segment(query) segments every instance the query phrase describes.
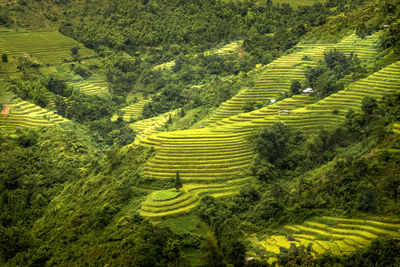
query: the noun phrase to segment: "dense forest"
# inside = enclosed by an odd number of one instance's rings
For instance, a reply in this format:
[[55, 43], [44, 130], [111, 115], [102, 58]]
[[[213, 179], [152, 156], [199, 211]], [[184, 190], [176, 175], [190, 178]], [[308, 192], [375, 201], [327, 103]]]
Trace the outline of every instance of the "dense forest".
[[400, 57], [400, 4], [394, 0], [361, 0], [293, 1], [143, 0], [137, 1], [19, 0], [0, 3], [0, 179], [0, 266], [369, 266], [400, 266]]

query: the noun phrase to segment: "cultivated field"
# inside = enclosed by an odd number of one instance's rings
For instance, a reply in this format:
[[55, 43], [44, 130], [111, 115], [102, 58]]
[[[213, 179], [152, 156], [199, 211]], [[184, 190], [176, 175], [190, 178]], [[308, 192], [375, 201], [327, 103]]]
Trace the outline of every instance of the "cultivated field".
[[[72, 39], [63, 35], [56, 31], [31, 31], [27, 32], [0, 32], [0, 54], [6, 53], [8, 56], [17, 57], [32, 57], [36, 58], [41, 62], [47, 64], [54, 65], [62, 63], [64, 59], [71, 58], [71, 48], [79, 45], [79, 43]], [[82, 57], [94, 56], [94, 52], [89, 49], [80, 46], [79, 53]]]
[[[379, 102], [384, 95], [400, 92], [400, 61], [392, 64], [368, 77], [351, 84], [343, 90], [317, 102], [315, 97], [304, 95], [298, 95], [254, 111], [242, 114], [242, 106], [248, 101], [263, 101], [273, 99], [278, 92], [288, 91], [292, 80], [297, 79], [303, 79], [305, 67], [315, 65], [318, 59], [322, 59], [324, 53], [334, 48], [341, 49], [348, 46], [355, 37], [351, 35], [337, 44], [301, 44], [293, 53], [283, 57], [269, 64], [261, 78], [254, 88], [242, 92], [221, 106], [211, 119], [209, 128], [157, 133], [140, 138], [137, 143], [141, 145], [156, 147], [156, 156], [146, 163], [144, 170], [144, 176], [156, 179], [173, 179], [178, 170], [183, 183], [182, 194], [165, 202], [156, 201], [150, 197], [142, 204], [142, 215], [156, 220], [188, 212], [197, 206], [199, 202], [199, 196], [205, 194], [221, 197], [238, 192], [242, 185], [250, 183], [244, 172], [248, 169], [254, 155], [246, 137], [276, 122], [280, 121], [293, 128], [309, 131], [343, 122], [347, 111], [351, 109], [360, 111], [362, 98], [367, 95], [375, 97]], [[370, 52], [378, 35], [378, 33], [355, 44], [357, 53], [365, 49]], [[359, 55], [363, 61], [367, 61], [374, 57], [373, 53], [366, 52]], [[284, 116], [279, 114], [281, 110], [287, 110]]]
[[261, 241], [260, 243], [266, 252], [266, 255], [270, 256], [272, 262], [276, 260], [276, 255], [280, 253], [281, 249], [288, 249], [292, 244], [298, 246], [303, 245], [307, 248], [310, 244], [314, 255], [323, 253], [329, 250], [333, 255], [346, 255], [369, 245], [373, 239], [388, 237], [400, 238], [400, 221], [388, 218], [378, 219], [353, 219], [334, 217], [321, 217], [311, 221], [307, 221], [300, 225], [285, 225], [279, 234], [272, 235]]
[[68, 120], [58, 115], [53, 112], [35, 105], [29, 102], [23, 100], [17, 97], [8, 103], [5, 103], [4, 106], [10, 107], [10, 113], [6, 116], [0, 116], [0, 128], [4, 129], [13, 133], [16, 129], [25, 127], [28, 128], [42, 127], [47, 126], [51, 126], [56, 124], [68, 122]]
[[84, 80], [68, 82], [68, 85], [70, 85], [78, 88], [84, 92], [85, 94], [92, 95], [97, 95], [99, 96], [104, 95], [108, 93], [108, 82], [106, 81], [104, 76], [97, 74], [90, 76], [87, 80]]

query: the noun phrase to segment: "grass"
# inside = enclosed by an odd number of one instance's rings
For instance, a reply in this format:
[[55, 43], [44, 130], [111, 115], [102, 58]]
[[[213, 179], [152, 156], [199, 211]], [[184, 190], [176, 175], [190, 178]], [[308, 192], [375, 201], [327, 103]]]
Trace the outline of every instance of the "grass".
[[181, 192], [172, 190], [166, 190], [157, 192], [153, 195], [152, 194], [152, 199], [156, 201], [162, 201], [169, 200], [175, 198], [181, 194]]

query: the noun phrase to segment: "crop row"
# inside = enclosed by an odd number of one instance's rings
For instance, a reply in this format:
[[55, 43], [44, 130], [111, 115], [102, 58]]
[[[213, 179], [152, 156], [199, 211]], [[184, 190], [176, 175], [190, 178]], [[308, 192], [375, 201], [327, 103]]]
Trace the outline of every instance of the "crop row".
[[121, 110], [124, 112], [123, 117], [124, 120], [129, 122], [132, 119], [136, 119], [142, 115], [142, 111], [143, 107], [146, 103], [150, 102], [152, 100], [148, 100], [142, 99], [144, 100], [139, 101], [124, 108]]
[[[38, 58], [42, 62], [50, 64], [58, 64], [62, 62], [62, 58], [67, 58], [71, 56], [71, 48], [79, 45], [76, 41], [55, 31], [42, 32], [38, 31], [34, 31], [32, 32], [22, 32], [16, 33], [6, 32], [0, 33], [0, 49], [11, 56], [22, 56], [25, 54]], [[93, 55], [93, 52], [82, 47], [81, 52], [82, 53]]]
[[273, 257], [280, 253], [282, 247], [287, 249], [293, 244], [297, 246], [302, 245], [306, 246], [311, 245], [314, 255], [323, 253], [329, 250], [336, 255], [343, 255], [351, 253], [362, 247], [368, 246], [373, 239], [380, 237], [391, 237], [400, 238], [400, 223], [396, 220], [394, 221], [389, 219], [377, 220], [350, 219], [334, 217], [322, 217], [312, 221], [308, 221], [300, 225], [287, 225], [283, 227], [281, 234], [268, 236], [268, 238], [260, 242], [268, 254]]
[[69, 121], [60, 116], [52, 112], [23, 100], [19, 98], [15, 98], [11, 104], [8, 104], [12, 107], [9, 114], [5, 117], [0, 117], [0, 127], [4, 129], [14, 130], [18, 128], [25, 127], [29, 128], [33, 127], [37, 127], [50, 126], [56, 124]]

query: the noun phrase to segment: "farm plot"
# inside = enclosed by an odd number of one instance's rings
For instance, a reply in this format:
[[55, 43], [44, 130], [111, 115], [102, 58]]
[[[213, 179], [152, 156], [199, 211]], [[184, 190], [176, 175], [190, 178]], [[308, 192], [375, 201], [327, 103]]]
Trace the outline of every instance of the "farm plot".
[[[32, 31], [28, 32], [0, 32], [0, 51], [7, 54], [9, 56], [19, 57], [23, 56], [28, 57], [35, 57], [40, 61], [47, 64], [54, 65], [62, 63], [64, 58], [68, 58], [71, 57], [71, 48], [79, 45], [79, 43], [72, 39], [56, 31]], [[94, 52], [89, 49], [81, 47], [79, 53], [83, 56], [93, 56]]]
[[124, 120], [128, 122], [132, 120], [130, 119], [135, 119], [139, 118], [142, 114], [143, 106], [147, 103], [151, 102], [151, 100], [149, 99], [143, 99], [122, 109], [122, 110], [124, 113], [122, 117]]
[[[346, 113], [351, 109], [355, 111], [361, 111], [361, 103], [364, 96], [370, 96], [375, 97], [379, 102], [386, 95], [392, 94], [400, 91], [400, 62], [396, 62], [369, 76], [356, 82], [351, 84], [343, 90], [329, 96], [315, 103], [291, 110], [288, 107], [289, 113], [286, 115], [273, 115], [268, 113], [274, 105], [234, 117], [230, 117], [229, 120], [222, 120], [218, 122], [215, 131], [220, 132], [250, 133], [255, 130], [270, 126], [275, 122], [281, 121], [290, 127], [303, 130], [314, 130], [323, 127], [336, 124], [344, 121]], [[245, 117], [245, 120], [237, 119], [239, 117]], [[264, 118], [261, 114], [265, 114]]]
[[271, 258], [275, 258], [280, 252], [282, 248], [288, 249], [292, 244], [297, 246], [302, 245], [306, 247], [311, 245], [314, 255], [321, 254], [329, 250], [335, 255], [346, 255], [356, 251], [360, 248], [368, 246], [374, 238], [391, 237], [400, 238], [400, 221], [395, 219], [390, 219], [386, 218], [380, 219], [370, 219], [366, 220], [360, 219], [352, 219], [333, 217], [321, 217], [311, 221], [307, 221], [301, 225], [287, 225], [282, 228], [279, 234], [269, 236], [265, 240], [260, 243]]
[[323, 58], [323, 52], [330, 46], [326, 45], [318, 45], [314, 47], [310, 46], [298, 47], [299, 51], [293, 53], [279, 58], [268, 65], [265, 72], [261, 77], [253, 88], [244, 90], [240, 92], [231, 99], [221, 104], [209, 122], [212, 125], [224, 118], [243, 113], [243, 109], [246, 103], [251, 102], [258, 104], [262, 104], [271, 100], [275, 100], [278, 94], [288, 92], [292, 81], [297, 80], [304, 80], [305, 67], [315, 65], [318, 60]]
[[140, 141], [140, 144], [155, 147], [157, 151], [156, 155], [146, 163], [143, 174], [147, 177], [158, 179], [173, 179], [178, 171], [184, 187], [181, 189], [184, 193], [172, 201], [159, 203], [155, 206], [151, 206], [152, 201], [148, 199], [142, 206], [142, 215], [155, 219], [163, 218], [187, 212], [196, 207], [199, 203], [199, 196], [206, 194], [216, 197], [228, 196], [237, 193], [243, 184], [247, 184], [248, 178], [244, 178], [241, 172], [248, 167], [251, 162], [253, 154], [249, 145], [246, 140], [239, 135], [217, 134], [213, 133], [206, 129], [195, 129], [165, 133], [161, 133], [150, 136]]
[[[297, 52], [283, 57], [270, 64], [262, 77], [253, 90], [243, 91], [219, 108], [210, 122], [210, 127], [190, 130], [149, 134], [144, 135], [136, 140], [136, 144], [154, 147], [156, 151], [155, 156], [147, 162], [143, 172], [145, 176], [154, 179], [173, 179], [178, 170], [184, 186], [181, 190], [183, 193], [169, 202], [158, 203], [155, 207], [151, 205], [153, 200], [148, 200], [142, 204], [142, 215], [153, 219], [157, 219], [173, 216], [188, 212], [198, 205], [198, 198], [203, 194], [218, 196], [224, 196], [233, 194], [239, 191], [241, 187], [249, 181], [244, 172], [250, 166], [254, 153], [246, 140], [246, 136], [256, 133], [262, 129], [280, 121], [293, 128], [309, 131], [343, 122], [345, 115], [350, 108], [356, 111], [360, 111], [362, 98], [367, 95], [376, 97], [379, 102], [384, 95], [400, 92], [400, 62], [394, 63], [366, 78], [351, 84], [344, 90], [334, 94], [318, 102], [313, 97], [304, 95], [292, 97], [252, 112], [242, 113], [242, 105], [249, 101], [257, 102], [261, 99], [273, 99], [267, 94], [277, 88], [285, 88], [289, 91], [290, 83], [293, 79], [299, 79], [303, 76], [305, 66], [312, 66], [317, 60], [322, 58], [324, 51], [331, 50], [333, 44], [325, 45], [301, 44]], [[342, 251], [346, 244], [339, 242], [337, 246], [331, 250]], [[319, 242], [321, 251], [331, 247], [323, 242]], [[140, 127], [141, 121], [133, 124]], [[288, 112], [281, 113], [281, 109]]]
[[98, 95], [100, 96], [108, 93], [108, 83], [103, 76], [99, 74], [95, 74], [90, 77], [86, 80], [68, 82], [68, 86], [69, 85], [79, 88], [83, 92], [86, 94], [91, 95]]
[[338, 43], [336, 44], [334, 48], [342, 52], [347, 55], [351, 53], [357, 54], [359, 58], [363, 60], [369, 60], [375, 58], [378, 53], [377, 44], [383, 32], [384, 31], [379, 31], [375, 33], [362, 39], [354, 33], [344, 38]]
[[[144, 172], [145, 176], [156, 179], [172, 179], [179, 170], [182, 182], [192, 189], [186, 192], [191, 195], [183, 202], [175, 203], [167, 207], [148, 209], [145, 201], [142, 211], [142, 215], [156, 219], [188, 212], [197, 206], [198, 202], [196, 191], [202, 194], [219, 195], [232, 194], [240, 189], [241, 185], [230, 186], [236, 181], [244, 178], [243, 171], [247, 169], [254, 155], [245, 137], [280, 120], [291, 127], [308, 131], [335, 124], [344, 120], [345, 113], [349, 107], [359, 111], [363, 96], [372, 95], [380, 99], [385, 95], [400, 91], [399, 75], [400, 71], [400, 62], [391, 65], [374, 74], [351, 85], [344, 90], [308, 106], [306, 101], [314, 101], [305, 96], [298, 96], [259, 110], [237, 116], [218, 122], [215, 127], [154, 134], [139, 140], [139, 144], [156, 148], [156, 156], [145, 165]], [[272, 115], [281, 107], [292, 111], [287, 115]], [[331, 248], [323, 242], [319, 242], [322, 248]], [[295, 108], [290, 108], [297, 105], [305, 107]], [[173, 201], [180, 201], [183, 195]], [[217, 184], [218, 192], [214, 191]], [[346, 246], [341, 242], [339, 246]], [[291, 103], [298, 101], [298, 104]]]
[[10, 103], [6, 105], [10, 108], [8, 116], [0, 116], [0, 128], [5, 129], [11, 132], [19, 128], [24, 128], [22, 127], [30, 128], [47, 126], [51, 126], [56, 124], [68, 122], [68, 120], [52, 112], [28, 102], [23, 100], [19, 98], [16, 98]]
[[172, 110], [174, 111], [167, 112], [156, 117], [151, 118], [138, 121], [131, 124], [130, 123], [130, 127], [136, 132], [135, 144], [141, 144], [140, 140], [144, 139], [150, 135], [159, 133], [159, 129], [165, 125], [165, 124], [168, 120], [170, 116], [174, 116], [177, 112], [177, 110]]

